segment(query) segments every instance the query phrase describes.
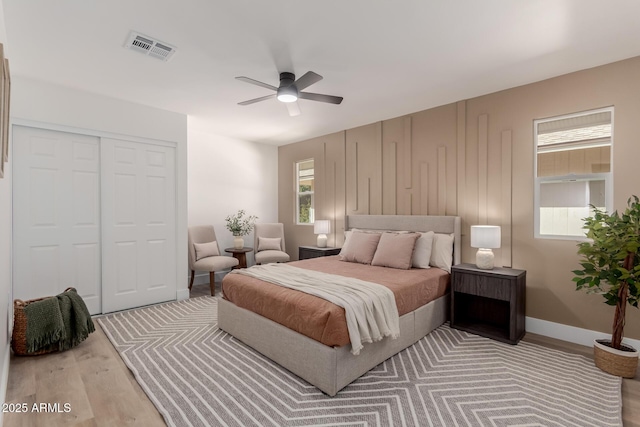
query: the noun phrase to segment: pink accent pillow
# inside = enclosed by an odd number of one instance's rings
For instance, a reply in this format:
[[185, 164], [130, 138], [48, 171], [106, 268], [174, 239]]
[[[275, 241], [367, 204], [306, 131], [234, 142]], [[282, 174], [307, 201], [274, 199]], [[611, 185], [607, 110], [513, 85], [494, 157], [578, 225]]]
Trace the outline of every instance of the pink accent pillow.
[[380, 239], [381, 234], [377, 233], [368, 233], [353, 231], [348, 239], [348, 244], [344, 245], [339, 255], [339, 259], [343, 261], [360, 263], [365, 264], [371, 264], [373, 258]]
[[407, 270], [411, 268], [413, 251], [417, 240], [421, 235], [417, 233], [397, 234], [399, 233], [384, 233], [381, 237], [376, 251], [371, 264], [377, 266], [388, 267]]

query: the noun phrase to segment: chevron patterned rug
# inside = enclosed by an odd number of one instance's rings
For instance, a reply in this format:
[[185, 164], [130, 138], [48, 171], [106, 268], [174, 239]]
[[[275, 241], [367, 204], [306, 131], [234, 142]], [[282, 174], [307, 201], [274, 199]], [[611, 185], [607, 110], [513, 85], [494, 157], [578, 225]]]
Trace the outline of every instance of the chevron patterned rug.
[[170, 426], [493, 426], [621, 426], [621, 379], [601, 372], [589, 359], [524, 342], [513, 346], [452, 329], [444, 325], [412, 346], [378, 366], [331, 398], [217, 328], [217, 298], [202, 297], [105, 316], [98, 320], [122, 358]]

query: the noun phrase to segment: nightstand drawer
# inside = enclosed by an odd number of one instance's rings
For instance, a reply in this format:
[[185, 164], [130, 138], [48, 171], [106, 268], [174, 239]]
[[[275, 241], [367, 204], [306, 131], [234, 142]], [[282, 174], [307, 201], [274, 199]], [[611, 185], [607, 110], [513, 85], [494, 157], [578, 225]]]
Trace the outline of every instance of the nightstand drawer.
[[513, 281], [508, 279], [504, 279], [493, 277], [455, 272], [453, 280], [453, 291], [473, 295], [499, 300], [510, 301], [512, 296], [512, 292], [515, 290]]

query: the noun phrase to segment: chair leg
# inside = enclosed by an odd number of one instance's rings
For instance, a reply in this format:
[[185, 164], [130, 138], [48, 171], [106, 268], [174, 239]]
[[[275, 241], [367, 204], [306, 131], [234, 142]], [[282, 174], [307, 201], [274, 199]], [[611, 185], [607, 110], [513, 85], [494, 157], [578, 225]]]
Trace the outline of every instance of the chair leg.
[[215, 280], [214, 271], [211, 271], [210, 274], [210, 286], [211, 296], [215, 296]]
[[191, 276], [189, 286], [189, 290], [191, 290], [193, 285], [195, 275], [195, 271], [193, 270], [191, 270]]

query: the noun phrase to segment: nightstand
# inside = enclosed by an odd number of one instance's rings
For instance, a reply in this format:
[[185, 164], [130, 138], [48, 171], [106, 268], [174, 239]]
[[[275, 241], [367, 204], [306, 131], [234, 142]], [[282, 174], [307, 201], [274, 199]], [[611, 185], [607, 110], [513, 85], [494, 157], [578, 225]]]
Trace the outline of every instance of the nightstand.
[[327, 256], [336, 255], [340, 253], [341, 248], [335, 248], [331, 247], [321, 248], [313, 246], [299, 246], [299, 260], [321, 257]]
[[232, 269], [247, 268], [246, 254], [253, 251], [253, 248], [249, 247], [244, 247], [239, 249], [233, 248], [226, 248], [225, 251], [232, 254], [232, 256], [239, 260], [239, 264], [233, 267]]
[[526, 271], [507, 268], [495, 268], [491, 270], [478, 269], [474, 264], [460, 264], [452, 267], [451, 290], [451, 327], [511, 344], [516, 344], [525, 335], [525, 311]]

